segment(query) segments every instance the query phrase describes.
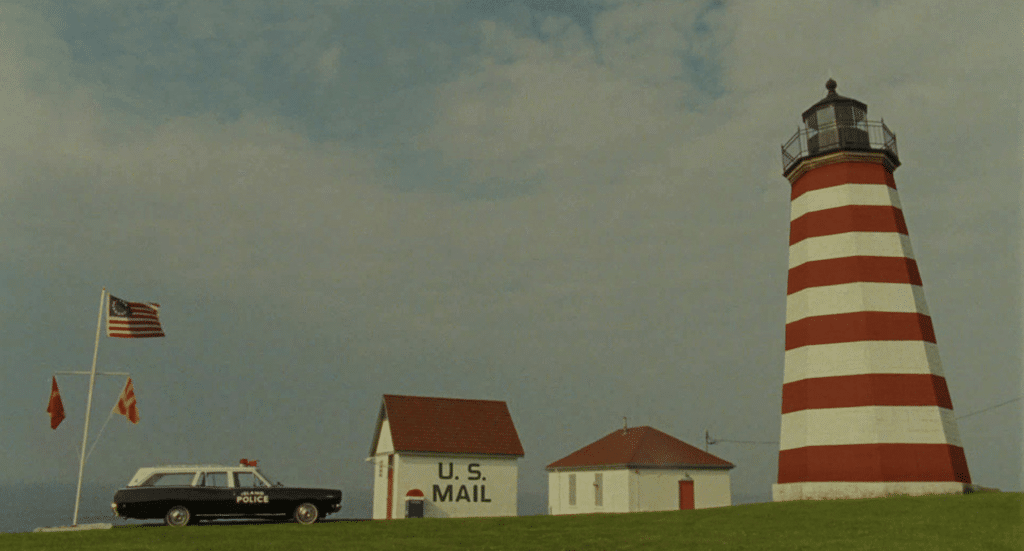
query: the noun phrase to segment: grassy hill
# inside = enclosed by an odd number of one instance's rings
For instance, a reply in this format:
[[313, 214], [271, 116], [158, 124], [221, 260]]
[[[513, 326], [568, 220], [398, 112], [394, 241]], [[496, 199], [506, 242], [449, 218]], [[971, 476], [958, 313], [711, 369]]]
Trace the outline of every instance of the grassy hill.
[[247, 525], [205, 525], [176, 529], [159, 526], [125, 526], [108, 530], [0, 535], [0, 549], [62, 550], [168, 549], [264, 550], [283, 549], [438, 550], [464, 549], [485, 550], [680, 550], [821, 550], [1019, 550], [1024, 549], [1024, 496], [1019, 493], [986, 493], [954, 496], [897, 497], [863, 500], [751, 504], [715, 509], [654, 513], [471, 519], [415, 519], [394, 521], [328, 522], [307, 527], [292, 523]]

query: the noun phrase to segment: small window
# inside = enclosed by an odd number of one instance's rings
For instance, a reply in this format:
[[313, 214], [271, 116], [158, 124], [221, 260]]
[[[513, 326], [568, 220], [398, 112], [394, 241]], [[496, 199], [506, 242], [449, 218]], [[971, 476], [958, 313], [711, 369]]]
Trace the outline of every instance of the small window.
[[198, 485], [208, 487], [213, 487], [224, 488], [228, 487], [228, 481], [227, 472], [208, 472], [200, 481]]
[[836, 123], [835, 106], [831, 104], [819, 108], [816, 112], [816, 117], [818, 128], [823, 129]]
[[594, 477], [595, 505], [599, 507], [603, 505], [603, 473], [595, 473]]
[[853, 110], [854, 122], [856, 127], [862, 130], [867, 130], [866, 111], [854, 105]]
[[234, 472], [235, 480], [235, 487], [246, 488], [261, 488], [266, 486], [254, 473], [248, 472]]
[[834, 107], [833, 105], [828, 105], [817, 110], [817, 119], [819, 132], [818, 137], [817, 146], [823, 149], [833, 148], [839, 144], [839, 138], [836, 121]]
[[576, 505], [576, 474], [568, 474], [568, 503], [571, 507]]
[[854, 125], [854, 116], [853, 114], [854, 106], [849, 104], [839, 104], [834, 106], [835, 110], [835, 116], [837, 125], [843, 127], [850, 127]]
[[195, 472], [188, 472], [184, 473], [159, 473], [152, 476], [140, 486], [156, 486], [160, 487], [169, 486], [190, 486], [195, 475]]

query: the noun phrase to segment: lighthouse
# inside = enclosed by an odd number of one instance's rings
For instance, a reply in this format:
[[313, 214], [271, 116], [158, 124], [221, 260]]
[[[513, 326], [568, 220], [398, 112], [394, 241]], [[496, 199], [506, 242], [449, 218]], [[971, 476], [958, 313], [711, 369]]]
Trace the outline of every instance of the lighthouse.
[[938, 353], [936, 339], [893, 175], [899, 164], [895, 136], [883, 122], [867, 121], [867, 104], [836, 94], [836, 81], [828, 79], [826, 96], [802, 114], [804, 126], [782, 147], [783, 173], [791, 184], [791, 216], [780, 446], [777, 484], [773, 484], [773, 500], [840, 499], [964, 492], [971, 488], [968, 467]]

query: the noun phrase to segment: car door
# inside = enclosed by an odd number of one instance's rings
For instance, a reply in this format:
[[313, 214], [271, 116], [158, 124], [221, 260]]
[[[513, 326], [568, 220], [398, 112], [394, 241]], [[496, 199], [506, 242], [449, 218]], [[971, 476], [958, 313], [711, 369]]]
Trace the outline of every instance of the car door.
[[228, 471], [206, 471], [198, 477], [194, 490], [195, 498], [193, 508], [193, 512], [198, 515], [208, 515], [219, 516], [232, 514], [233, 504], [232, 489], [229, 485]]
[[237, 471], [232, 473], [233, 493], [236, 510], [241, 514], [247, 516], [262, 516], [277, 513], [275, 506], [281, 505], [271, 500], [271, 496], [266, 485], [254, 473], [247, 471]]

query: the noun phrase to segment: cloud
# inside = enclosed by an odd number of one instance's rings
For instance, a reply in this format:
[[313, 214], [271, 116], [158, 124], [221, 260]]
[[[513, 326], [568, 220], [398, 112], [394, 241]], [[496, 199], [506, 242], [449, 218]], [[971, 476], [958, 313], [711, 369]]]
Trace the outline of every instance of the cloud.
[[333, 46], [324, 52], [318, 63], [318, 67], [320, 74], [319, 78], [321, 82], [328, 83], [336, 79], [339, 72], [338, 65], [342, 50], [340, 46]]
[[[472, 184], [503, 178], [509, 187], [540, 180], [556, 186], [570, 181], [596, 183], [618, 180], [634, 169], [641, 170], [665, 148], [669, 148], [701, 119], [690, 110], [706, 100], [691, 74], [685, 74], [687, 39], [703, 11], [677, 4], [675, 19], [666, 16], [672, 5], [659, 5], [658, 10], [641, 10], [645, 17], [636, 20], [626, 6], [594, 15], [594, 39], [562, 15], [536, 16], [542, 36], [517, 30], [516, 26], [493, 20], [482, 21], [475, 26], [481, 49], [459, 78], [440, 85], [434, 95], [435, 124], [413, 139], [417, 150], [437, 150], [444, 163], [457, 168], [457, 176]], [[641, 63], [640, 52], [648, 53]]]

